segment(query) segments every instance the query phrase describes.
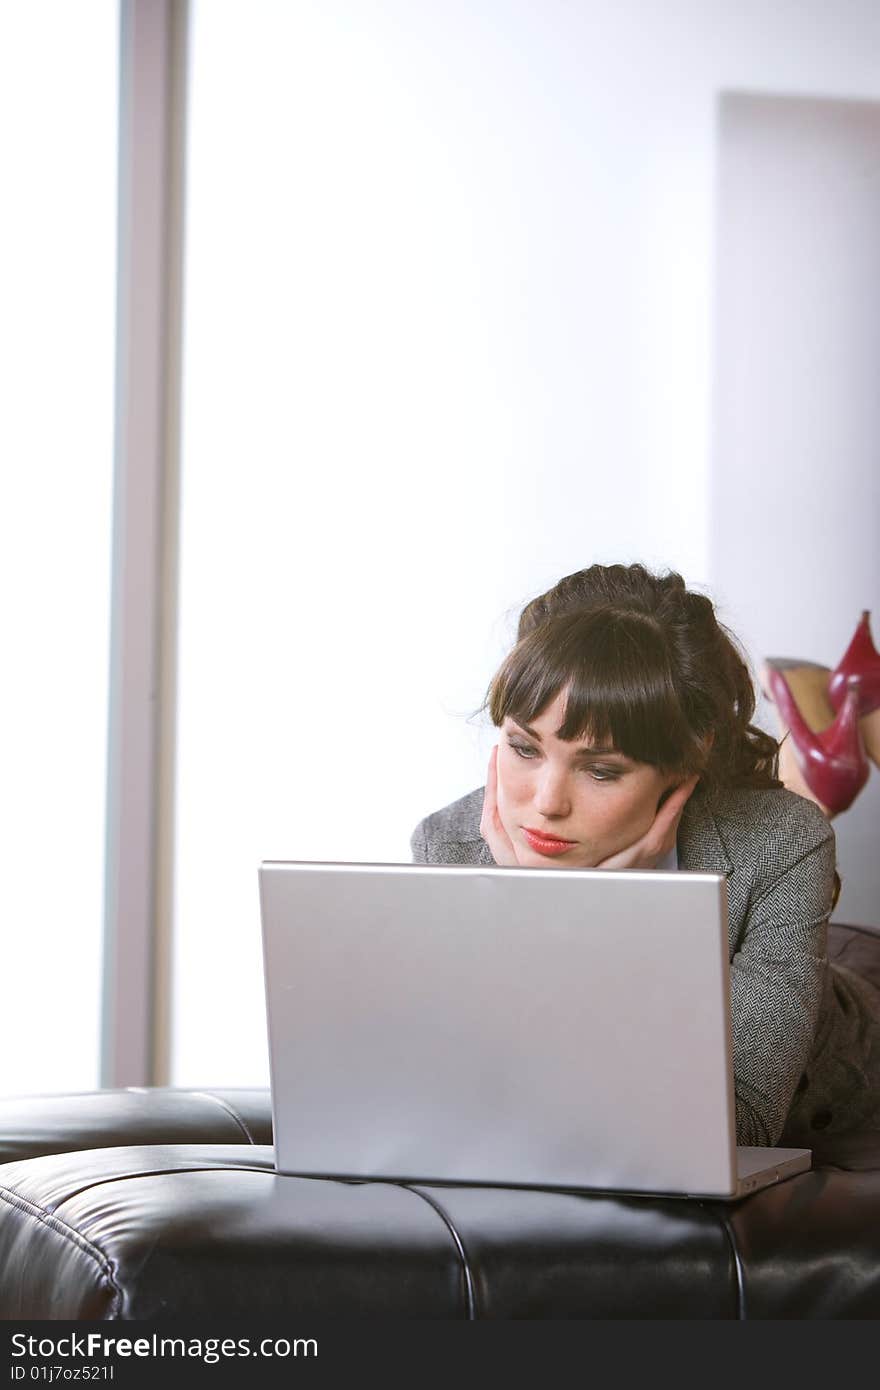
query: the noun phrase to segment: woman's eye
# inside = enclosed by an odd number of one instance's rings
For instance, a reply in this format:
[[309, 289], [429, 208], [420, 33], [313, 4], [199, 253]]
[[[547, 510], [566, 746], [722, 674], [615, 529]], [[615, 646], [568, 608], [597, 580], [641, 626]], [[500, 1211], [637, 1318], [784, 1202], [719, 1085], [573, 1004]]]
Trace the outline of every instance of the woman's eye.
[[508, 740], [509, 745], [521, 758], [530, 759], [535, 755], [535, 751], [531, 746], [516, 742], [512, 740]]
[[601, 782], [613, 782], [619, 779], [619, 774], [615, 771], [607, 769], [593, 767], [585, 769], [594, 780]]

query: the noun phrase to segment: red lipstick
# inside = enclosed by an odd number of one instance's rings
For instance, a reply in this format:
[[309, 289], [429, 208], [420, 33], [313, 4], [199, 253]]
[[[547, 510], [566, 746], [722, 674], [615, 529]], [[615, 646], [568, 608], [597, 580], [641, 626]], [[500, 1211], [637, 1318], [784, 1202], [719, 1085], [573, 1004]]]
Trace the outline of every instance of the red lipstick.
[[529, 846], [538, 853], [549, 856], [562, 855], [574, 846], [576, 842], [566, 840], [559, 837], [551, 836], [523, 826], [523, 832]]

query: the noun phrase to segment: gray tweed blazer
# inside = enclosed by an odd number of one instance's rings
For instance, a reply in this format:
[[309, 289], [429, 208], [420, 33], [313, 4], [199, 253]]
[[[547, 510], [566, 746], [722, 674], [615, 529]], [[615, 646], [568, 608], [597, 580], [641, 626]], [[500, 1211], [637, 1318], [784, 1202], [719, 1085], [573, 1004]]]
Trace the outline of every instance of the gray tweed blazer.
[[[809, 1146], [814, 1129], [841, 1131], [880, 1113], [876, 1082], [880, 1081], [880, 995], [857, 976], [828, 962], [825, 941], [834, 892], [835, 836], [831, 825], [815, 804], [787, 790], [728, 789], [710, 801], [699, 784], [685, 806], [676, 840], [680, 869], [721, 872], [727, 876], [737, 1141], [749, 1145], [776, 1145], [785, 1129], [785, 1141]], [[492, 855], [479, 830], [484, 790], [479, 788], [420, 822], [410, 840], [415, 863], [493, 865]]]

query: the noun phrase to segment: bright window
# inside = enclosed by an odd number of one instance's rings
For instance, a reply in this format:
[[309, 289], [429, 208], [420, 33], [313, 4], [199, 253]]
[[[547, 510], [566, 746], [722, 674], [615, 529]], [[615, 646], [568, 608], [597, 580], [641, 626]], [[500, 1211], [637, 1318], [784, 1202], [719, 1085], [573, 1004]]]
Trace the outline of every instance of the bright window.
[[0, 244], [0, 472], [0, 605], [3, 639], [0, 762], [2, 969], [0, 993], [0, 1094], [68, 1090], [98, 1085], [103, 904], [113, 441], [119, 16], [115, 0], [43, 0], [27, 4], [0, 2], [0, 116], [3, 198]]

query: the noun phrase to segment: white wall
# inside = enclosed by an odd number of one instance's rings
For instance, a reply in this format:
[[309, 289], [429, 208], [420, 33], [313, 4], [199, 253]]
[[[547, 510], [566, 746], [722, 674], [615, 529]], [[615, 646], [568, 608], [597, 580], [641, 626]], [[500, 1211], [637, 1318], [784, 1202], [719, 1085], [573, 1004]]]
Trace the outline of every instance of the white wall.
[[[874, 607], [874, 634], [880, 642], [880, 549], [876, 543], [880, 515], [880, 314], [880, 103], [745, 95], [726, 96], [721, 106], [715, 391], [710, 554], [715, 585], [729, 600], [738, 630], [754, 653], [814, 660], [833, 668], [842, 657], [864, 608]], [[835, 916], [845, 922], [880, 923], [880, 863], [876, 853], [880, 779], [875, 775], [853, 806], [834, 821], [843, 889]], [[777, 732], [771, 711], [761, 711]]]
[[[422, 815], [481, 783], [490, 738], [461, 717], [478, 703], [521, 603], [565, 573], [599, 559], [673, 566], [711, 592], [711, 407], [717, 103], [723, 90], [880, 98], [880, 10], [872, 0], [844, 3], [553, 3], [320, 0], [299, 5], [196, 0], [194, 14], [185, 347], [174, 1081], [262, 1083], [267, 1080], [256, 871], [260, 858], [407, 859], [409, 830]], [[721, 617], [731, 620], [740, 594], [726, 590]]]

